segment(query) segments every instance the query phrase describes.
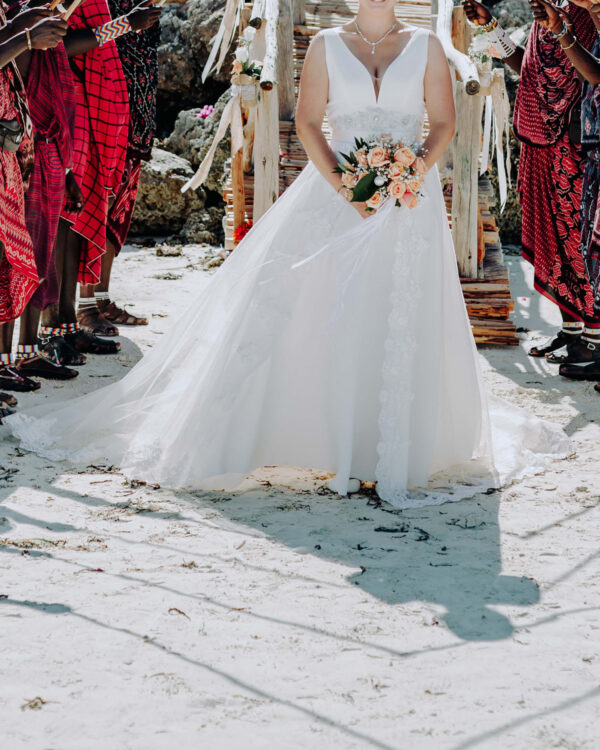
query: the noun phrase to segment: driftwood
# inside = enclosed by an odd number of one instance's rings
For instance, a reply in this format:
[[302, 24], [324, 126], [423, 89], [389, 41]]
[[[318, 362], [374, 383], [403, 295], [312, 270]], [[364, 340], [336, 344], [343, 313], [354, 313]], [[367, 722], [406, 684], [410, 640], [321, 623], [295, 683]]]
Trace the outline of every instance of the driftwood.
[[265, 51], [260, 81], [261, 87], [266, 90], [271, 90], [277, 82], [278, 40], [279, 0], [265, 0], [266, 4], [266, 17], [264, 28], [261, 28], [261, 33], [264, 29]]

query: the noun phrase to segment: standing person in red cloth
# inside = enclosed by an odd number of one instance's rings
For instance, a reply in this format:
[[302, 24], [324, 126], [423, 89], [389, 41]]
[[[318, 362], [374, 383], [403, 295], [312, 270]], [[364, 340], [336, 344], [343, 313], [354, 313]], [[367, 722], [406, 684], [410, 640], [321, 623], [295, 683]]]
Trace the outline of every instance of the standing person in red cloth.
[[26, 223], [33, 243], [37, 269], [41, 282], [21, 317], [20, 337], [16, 355], [20, 374], [61, 380], [75, 377], [78, 372], [61, 364], [54, 347], [42, 344], [41, 353], [38, 347], [39, 324], [41, 311], [58, 301], [59, 291], [56, 269], [55, 248], [59, 218], [65, 202], [65, 190], [68, 203], [77, 211], [82, 208], [82, 195], [71, 170], [73, 163], [72, 135], [75, 111], [75, 94], [72, 74], [64, 47], [62, 43], [54, 49], [25, 51], [17, 60], [18, 69], [26, 83], [28, 101], [33, 127], [35, 150], [35, 162], [25, 200]]
[[[580, 144], [580, 117], [581, 83], [575, 69], [562, 49], [559, 38], [538, 22], [533, 23], [525, 50], [512, 46], [512, 53], [503, 59], [521, 75], [515, 106], [513, 129], [521, 144], [518, 184], [522, 205], [522, 256], [534, 265], [534, 288], [560, 306], [564, 327], [544, 346], [531, 348], [530, 356], [545, 357], [550, 361], [563, 361], [554, 352], [577, 340], [583, 334], [583, 321], [593, 314], [593, 294], [586, 274], [581, 247], [581, 223], [580, 208], [585, 157]], [[569, 2], [566, 7], [579, 41], [587, 48], [592, 47], [596, 34], [594, 25], [586, 11]], [[487, 30], [495, 21], [487, 8], [473, 0], [465, 0], [464, 6], [468, 19]], [[497, 26], [489, 33], [506, 34]]]
[[[22, 313], [39, 284], [32, 241], [26, 226], [24, 188], [30, 178], [33, 167], [33, 132], [23, 83], [13, 59], [26, 51], [46, 49], [57, 46], [66, 32], [67, 26], [62, 20], [53, 18], [33, 18], [39, 11], [24, 13], [8, 25], [3, 10], [0, 14], [0, 138], [0, 324], [0, 386], [8, 390], [24, 391], [37, 390], [40, 384], [21, 374], [11, 350], [14, 319]], [[36, 28], [28, 29], [30, 23], [37, 23]], [[17, 133], [13, 138], [11, 131]]]
[[[111, 22], [106, 0], [87, 0], [74, 11], [69, 20], [69, 32], [65, 39], [65, 45], [74, 75], [76, 104], [73, 143], [73, 173], [83, 195], [83, 208], [78, 214], [67, 205], [60, 221], [56, 253], [60, 292], [59, 302], [44, 309], [42, 335], [55, 339], [62, 364], [83, 364], [82, 352], [105, 354], [116, 353], [120, 348], [117, 343], [100, 338], [79, 328], [76, 319], [76, 301], [77, 283], [97, 283], [100, 275], [101, 256], [106, 250], [106, 226], [109, 203], [121, 182], [125, 162], [129, 116], [126, 85], [114, 40], [101, 44], [95, 32]], [[63, 340], [70, 346], [64, 347]]]
[[[101, 279], [97, 286], [81, 287], [78, 322], [92, 332], [117, 335], [118, 331], [114, 326], [108, 328], [107, 323], [127, 325], [147, 325], [147, 317], [134, 315], [110, 301], [109, 286], [113, 262], [126, 240], [133, 214], [141, 172], [141, 161], [150, 159], [153, 142], [156, 132], [156, 99], [158, 83], [158, 46], [160, 42], [160, 8], [150, 6], [145, 11], [144, 31], [125, 34], [115, 40], [119, 53], [128, 89], [130, 113], [129, 139], [126, 164], [121, 185], [109, 212], [107, 228], [107, 251], [102, 257]], [[137, 4], [136, 0], [107, 0], [113, 19], [129, 14]]]

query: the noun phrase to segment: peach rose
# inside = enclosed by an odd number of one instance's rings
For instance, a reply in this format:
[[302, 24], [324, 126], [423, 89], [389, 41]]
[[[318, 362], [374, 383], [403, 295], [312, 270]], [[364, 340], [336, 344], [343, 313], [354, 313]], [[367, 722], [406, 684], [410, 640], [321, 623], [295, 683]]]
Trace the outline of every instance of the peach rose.
[[407, 190], [413, 193], [417, 193], [420, 189], [422, 186], [422, 180], [412, 180], [407, 183]]
[[415, 162], [415, 169], [418, 174], [425, 175], [427, 172], [427, 166], [423, 158], [418, 156]]
[[383, 203], [383, 197], [381, 191], [376, 191], [371, 198], [366, 201], [366, 205], [368, 208], [375, 209], [379, 208]]
[[357, 184], [358, 180], [358, 176], [354, 173], [344, 172], [341, 179], [342, 183], [345, 187], [352, 188]]
[[342, 187], [339, 191], [340, 195], [346, 200], [349, 202], [352, 200], [353, 194], [352, 190], [346, 187]]
[[403, 147], [403, 148], [396, 150], [394, 154], [394, 161], [399, 164], [403, 166], [410, 166], [416, 159], [414, 152], [408, 147]]
[[406, 186], [404, 182], [392, 182], [388, 189], [391, 197], [400, 200], [406, 191]]
[[389, 174], [392, 180], [396, 180], [402, 177], [406, 168], [399, 164], [394, 162], [390, 165], [389, 170]]
[[372, 167], [381, 167], [389, 162], [389, 153], [384, 147], [380, 146], [376, 146], [369, 150], [367, 157], [368, 159], [368, 164]]
[[363, 149], [359, 149], [355, 154], [358, 164], [362, 166], [367, 166], [369, 162], [368, 161], [367, 154], [365, 150]]
[[417, 196], [413, 193], [408, 191], [404, 193], [401, 199], [401, 204], [405, 206], [410, 209], [415, 208], [418, 204], [419, 201]]
[[243, 70], [243, 63], [238, 60], [234, 60], [232, 68], [234, 73], [236, 74], [240, 74]]

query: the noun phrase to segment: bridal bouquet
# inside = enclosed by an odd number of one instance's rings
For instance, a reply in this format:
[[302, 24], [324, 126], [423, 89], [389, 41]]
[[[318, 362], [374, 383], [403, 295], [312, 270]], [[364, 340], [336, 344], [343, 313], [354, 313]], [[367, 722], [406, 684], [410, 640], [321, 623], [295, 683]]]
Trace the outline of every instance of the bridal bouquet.
[[341, 154], [346, 163], [339, 163], [334, 172], [342, 174], [342, 183], [341, 194], [350, 202], [366, 202], [367, 211], [373, 211], [381, 207], [388, 198], [395, 199], [395, 206], [416, 207], [422, 194], [422, 187], [427, 170], [424, 160], [418, 153], [419, 147], [415, 145], [408, 145], [382, 135], [379, 139], [366, 140], [361, 138], [355, 138], [356, 150], [346, 154]]

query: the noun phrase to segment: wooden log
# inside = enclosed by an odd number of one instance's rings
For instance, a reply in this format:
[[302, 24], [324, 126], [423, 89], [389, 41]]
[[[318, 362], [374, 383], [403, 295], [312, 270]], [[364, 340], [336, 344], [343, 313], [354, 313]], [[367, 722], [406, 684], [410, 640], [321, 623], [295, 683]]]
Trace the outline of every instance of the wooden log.
[[457, 117], [453, 151], [454, 155], [454, 166], [452, 204], [452, 230], [460, 275], [469, 278], [477, 278], [477, 260], [478, 184], [477, 176], [480, 141], [481, 98], [468, 95], [464, 82], [456, 82], [456, 105]]
[[277, 74], [279, 109], [279, 120], [293, 120], [295, 105], [294, 45], [292, 0], [279, 0], [279, 18], [277, 26]]
[[468, 95], [473, 95], [478, 93], [481, 87], [476, 66], [465, 53], [457, 50], [452, 41], [453, 5], [452, 0], [438, 0], [438, 15], [436, 32], [441, 41], [448, 60], [453, 66], [459, 75], [464, 84], [465, 90]]
[[260, 81], [261, 87], [266, 90], [271, 90], [277, 82], [278, 39], [279, 0], [265, 0], [266, 7], [265, 12], [264, 38], [265, 40], [265, 52]]
[[236, 154], [232, 154], [232, 162], [231, 167], [233, 214], [233, 223], [234, 229], [241, 225], [245, 219], [245, 193], [244, 182], [243, 159], [243, 151], [239, 150]]
[[259, 29], [262, 25], [265, 15], [266, 0], [254, 0], [254, 1], [249, 21], [249, 25], [257, 29]]
[[294, 24], [300, 25], [304, 25], [306, 20], [306, 15], [305, 0], [293, 0], [293, 18]]
[[278, 101], [277, 92], [272, 90], [262, 90], [256, 114], [254, 149], [254, 190], [253, 219], [255, 223], [267, 211], [277, 198], [279, 193], [279, 162]]

